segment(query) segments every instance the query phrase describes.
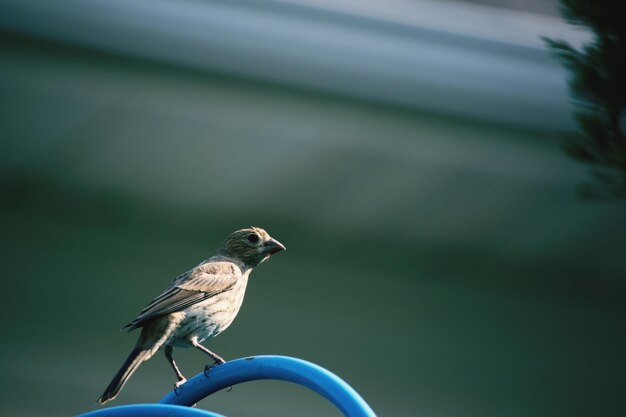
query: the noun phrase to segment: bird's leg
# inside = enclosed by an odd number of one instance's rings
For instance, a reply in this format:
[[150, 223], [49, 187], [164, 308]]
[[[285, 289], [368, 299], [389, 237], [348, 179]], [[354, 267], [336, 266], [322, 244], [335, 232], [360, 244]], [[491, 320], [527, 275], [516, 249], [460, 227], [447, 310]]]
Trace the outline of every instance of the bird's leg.
[[166, 358], [172, 367], [176, 375], [178, 380], [175, 384], [175, 388], [179, 387], [186, 382], [186, 378], [183, 376], [175, 362], [173, 358], [173, 346], [169, 345], [165, 347], [164, 352]]
[[208, 349], [193, 339], [191, 342], [192, 346], [200, 350], [210, 356], [214, 361], [216, 365], [222, 364], [226, 361], [218, 355]]
[[212, 366], [219, 365], [225, 363], [225, 360], [199, 343], [195, 340], [191, 340], [190, 342], [192, 346], [200, 350], [208, 355], [214, 360], [214, 364], [212, 365], [206, 365], [205, 368], [205, 374], [207, 373]]

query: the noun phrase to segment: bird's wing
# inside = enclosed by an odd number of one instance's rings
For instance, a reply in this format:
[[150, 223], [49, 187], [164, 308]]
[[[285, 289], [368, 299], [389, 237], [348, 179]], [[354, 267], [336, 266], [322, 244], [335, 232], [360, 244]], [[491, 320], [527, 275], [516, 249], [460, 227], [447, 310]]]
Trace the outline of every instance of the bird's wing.
[[142, 310], [137, 318], [123, 328], [129, 331], [142, 326], [149, 320], [181, 310], [232, 288], [242, 274], [238, 267], [229, 262], [209, 262], [200, 265], [175, 279], [170, 287], [162, 294], [156, 298]]

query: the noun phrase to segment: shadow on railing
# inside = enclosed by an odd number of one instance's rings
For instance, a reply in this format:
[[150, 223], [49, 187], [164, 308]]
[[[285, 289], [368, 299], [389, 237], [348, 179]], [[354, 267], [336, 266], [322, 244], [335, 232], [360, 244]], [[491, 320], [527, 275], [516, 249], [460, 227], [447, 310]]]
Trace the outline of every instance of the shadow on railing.
[[167, 395], [157, 404], [128, 405], [108, 408], [83, 414], [78, 417], [129, 417], [142, 416], [219, 417], [223, 416], [207, 411], [190, 407], [211, 394], [225, 388], [248, 381], [268, 379], [288, 381], [307, 387], [332, 402], [347, 417], [375, 417], [375, 413], [356, 391], [344, 381], [329, 371], [319, 366], [303, 360], [281, 356], [255, 356], [233, 360], [211, 368], [197, 375], [178, 388]]

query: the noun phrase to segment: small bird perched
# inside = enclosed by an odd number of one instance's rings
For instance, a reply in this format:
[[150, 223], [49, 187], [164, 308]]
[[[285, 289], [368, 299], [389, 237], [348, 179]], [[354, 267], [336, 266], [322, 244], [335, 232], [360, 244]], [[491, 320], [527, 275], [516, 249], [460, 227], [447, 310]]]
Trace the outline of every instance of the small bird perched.
[[249, 275], [253, 268], [274, 254], [285, 249], [281, 243], [274, 239], [263, 229], [256, 227], [237, 230], [229, 236], [215, 255], [174, 279], [165, 292], [156, 298], [142, 310], [137, 318], [123, 328], [129, 331], [142, 328], [137, 344], [98, 401], [103, 404], [115, 398], [121, 389], [140, 364], [149, 359], [162, 348], [177, 377], [176, 388], [186, 381], [173, 359], [173, 347], [194, 347], [209, 355], [217, 365], [225, 362], [222, 358], [200, 344], [204, 340], [215, 337], [227, 328], [235, 318], [242, 304]]

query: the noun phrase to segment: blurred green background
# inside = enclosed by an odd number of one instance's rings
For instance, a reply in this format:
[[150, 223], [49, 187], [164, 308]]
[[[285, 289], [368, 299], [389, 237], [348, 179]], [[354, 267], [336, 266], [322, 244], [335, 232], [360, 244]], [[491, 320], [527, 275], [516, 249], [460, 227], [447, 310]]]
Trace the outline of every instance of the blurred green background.
[[[375, 18], [349, 1], [341, 11], [295, 1], [265, 5], [237, 0], [228, 12], [251, 12], [206, 28], [206, 35], [191, 36], [182, 17], [201, 19], [230, 5], [220, 2], [180, 2], [158, 22], [158, 9], [139, 1], [133, 11], [147, 15], [145, 22], [108, 8], [123, 7], [123, 2], [88, 2], [83, 10], [71, 2], [53, 1], [49, 7], [3, 0], [0, 27], [0, 257], [3, 277], [0, 413], [7, 416], [70, 416], [98, 408], [94, 402], [128, 354], [138, 335], [118, 331], [176, 276], [212, 254], [231, 230], [252, 225], [262, 226], [289, 248], [254, 271], [242, 310], [231, 329], [207, 345], [227, 359], [256, 354], [286, 354], [321, 364], [348, 381], [381, 416], [623, 416], [626, 363], [626, 215], [623, 203], [579, 201], [573, 191], [586, 170], [561, 154], [558, 132], [571, 128], [563, 72], [532, 39], [488, 40], [485, 33], [452, 34], [406, 18], [422, 16], [403, 1]], [[283, 383], [266, 381], [243, 385], [203, 400], [201, 407], [231, 416], [300, 416], [339, 415], [329, 404], [309, 391]], [[171, 389], [175, 377], [161, 354], [140, 367], [113, 405], [156, 401]], [[517, 14], [489, 8], [495, 18], [559, 24], [550, 6]], [[182, 350], [176, 356], [186, 377], [201, 371], [207, 359], [196, 351]], [[281, 25], [253, 25], [245, 16], [280, 18]], [[445, 3], [456, 11], [467, 10], [467, 4]], [[366, 43], [369, 35], [391, 47]], [[311, 26], [288, 26], [297, 17]], [[294, 38], [278, 36], [282, 30], [294, 32]], [[310, 45], [297, 37], [309, 33]], [[482, 15], [488, 8], [467, 11]]]

